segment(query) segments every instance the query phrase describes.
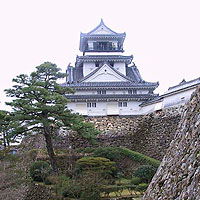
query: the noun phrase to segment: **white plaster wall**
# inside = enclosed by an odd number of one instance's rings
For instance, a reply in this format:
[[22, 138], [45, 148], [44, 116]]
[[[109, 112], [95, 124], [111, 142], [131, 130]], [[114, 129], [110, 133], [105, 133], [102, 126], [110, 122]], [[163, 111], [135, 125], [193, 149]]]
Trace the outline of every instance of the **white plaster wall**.
[[115, 62], [113, 67], [118, 71], [124, 75], [126, 75], [125, 63], [121, 62]]
[[124, 92], [126, 91], [122, 90], [106, 90], [106, 94], [126, 94]]
[[96, 102], [96, 108], [92, 107], [93, 108], [88, 108], [88, 115], [91, 116], [103, 116], [107, 115], [107, 111], [106, 110], [107, 106], [107, 102]]
[[119, 115], [137, 115], [141, 114], [139, 105], [143, 102], [137, 101], [128, 101], [127, 103], [127, 107], [119, 107]]
[[96, 63], [83, 63], [83, 75], [86, 76], [90, 73], [96, 69], [95, 64]]
[[72, 102], [68, 102], [70, 103], [67, 103], [67, 106], [70, 111], [71, 109], [73, 114], [74, 113], [76, 112], [76, 103]]
[[162, 102], [157, 102], [153, 104], [148, 105], [140, 108], [141, 115], [142, 114], [147, 114], [155, 111], [163, 108], [163, 102], [161, 101]]
[[127, 81], [126, 79], [121, 76], [117, 73], [113, 71], [112, 67], [111, 67], [106, 64], [104, 64], [98, 71], [86, 80], [83, 82], [116, 82]]
[[143, 107], [141, 107], [141, 113], [144, 114], [150, 113], [157, 110], [164, 108], [166, 108], [180, 105], [185, 103], [190, 100], [191, 95], [195, 90], [195, 88], [192, 88], [186, 91], [183, 91], [179, 93], [173, 94], [169, 96], [165, 96], [161, 102], [157, 102], [153, 104], [148, 105]]
[[[143, 102], [134, 101], [131, 101], [127, 102], [127, 107], [118, 107], [119, 111], [119, 115], [137, 115], [141, 114], [140, 108], [139, 105]], [[113, 102], [96, 102], [96, 107], [87, 108], [88, 117], [89, 116], [106, 116], [107, 114], [107, 104]], [[78, 102], [71, 103], [73, 102], [69, 103], [68, 104], [68, 108], [73, 110], [73, 112], [76, 112], [76, 104], [81, 104]], [[80, 114], [82, 114], [81, 112]], [[117, 103], [118, 105], [118, 102]]]
[[88, 90], [90, 91], [86, 90], [82, 90], [84, 91], [76, 91], [75, 94], [78, 95], [88, 95], [97, 94], [97, 91], [95, 90]]
[[150, 92], [147, 90], [137, 90], [137, 94], [148, 94]]
[[116, 81], [120, 82], [123, 81], [117, 78], [119, 77], [117, 77], [111, 73], [105, 73], [107, 74], [101, 73], [100, 75], [100, 73], [95, 77], [89, 78], [91, 79], [87, 81], [87, 80], [84, 82], [118, 82]]
[[94, 34], [114, 34], [112, 32], [103, 25], [101, 26], [96, 30], [93, 32], [91, 33]]
[[165, 97], [163, 101], [163, 107], [165, 108], [181, 104], [183, 104], [189, 100], [191, 96], [191, 95], [195, 90], [195, 88], [190, 88], [192, 89], [182, 92], [169, 96]]

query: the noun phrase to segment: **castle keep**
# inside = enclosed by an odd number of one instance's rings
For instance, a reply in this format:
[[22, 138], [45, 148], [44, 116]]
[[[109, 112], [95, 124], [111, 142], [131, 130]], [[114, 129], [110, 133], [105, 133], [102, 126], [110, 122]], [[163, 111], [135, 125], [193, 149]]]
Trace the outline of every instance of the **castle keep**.
[[75, 89], [75, 94], [66, 96], [71, 101], [68, 105], [69, 109], [71, 109], [75, 112], [88, 116], [124, 115], [136, 115], [141, 114], [140, 107], [139, 105], [144, 102], [151, 100], [158, 96], [154, 91], [158, 86], [158, 82], [155, 83], [144, 81], [141, 76], [138, 69], [132, 61], [134, 56], [124, 56], [123, 53], [124, 52], [123, 45], [126, 35], [125, 33], [117, 33], [106, 26], [102, 19], [100, 23], [96, 28], [89, 32], [80, 34], [80, 45], [79, 50], [84, 54], [81, 56], [77, 56], [76, 59], [75, 68], [69, 65], [67, 69], [67, 82], [61, 85]]

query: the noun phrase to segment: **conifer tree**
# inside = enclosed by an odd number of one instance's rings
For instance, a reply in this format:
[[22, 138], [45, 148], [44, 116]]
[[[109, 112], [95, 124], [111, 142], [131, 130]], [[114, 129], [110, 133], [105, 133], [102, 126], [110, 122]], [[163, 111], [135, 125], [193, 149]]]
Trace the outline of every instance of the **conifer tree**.
[[84, 123], [82, 117], [76, 114], [72, 114], [69, 109], [68, 111], [67, 105], [68, 101], [65, 94], [74, 92], [72, 89], [65, 87], [60, 86], [56, 81], [61, 78], [66, 77], [66, 73], [61, 73], [59, 68], [56, 65], [49, 62], [45, 62], [45, 63], [37, 67], [36, 66], [36, 71], [31, 73], [30, 76], [23, 74], [19, 75], [12, 81], [16, 83], [11, 89], [5, 90], [9, 97], [14, 97], [14, 101], [5, 103], [11, 106], [13, 110], [12, 114], [13, 116], [13, 121], [17, 122], [12, 133], [13, 135], [26, 134], [34, 134], [35, 132], [39, 132], [43, 134], [45, 138], [47, 150], [50, 160], [51, 165], [54, 172], [57, 173], [57, 167], [55, 155], [53, 148], [52, 140], [52, 136], [55, 131], [62, 127], [69, 127], [88, 138], [92, 138], [98, 133], [91, 124]]
[[10, 121], [10, 117], [9, 112], [4, 110], [0, 110], [0, 138], [5, 148], [10, 145], [9, 129]]

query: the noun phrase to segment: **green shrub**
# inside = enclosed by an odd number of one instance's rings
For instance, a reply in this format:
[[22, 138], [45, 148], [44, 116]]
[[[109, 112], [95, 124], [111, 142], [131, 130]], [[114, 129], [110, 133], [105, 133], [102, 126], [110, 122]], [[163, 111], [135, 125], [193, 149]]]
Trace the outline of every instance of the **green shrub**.
[[135, 185], [140, 185], [138, 184], [142, 183], [142, 179], [139, 177], [133, 177], [131, 181], [131, 183]]
[[33, 163], [32, 162], [30, 169], [30, 174], [31, 178], [35, 181], [43, 182], [48, 175], [50, 174], [51, 170], [51, 169], [48, 163], [44, 161], [37, 161]]
[[138, 185], [137, 185], [135, 189], [137, 191], [142, 192], [146, 191], [147, 187], [148, 189], [148, 184], [146, 183], [142, 183]]
[[68, 186], [70, 179], [70, 178], [65, 175], [62, 175], [58, 177], [58, 180], [56, 186], [56, 191], [58, 195], [62, 195], [63, 193], [63, 187], [64, 189], [67, 185]]
[[110, 159], [111, 161], [115, 161], [115, 162], [119, 160], [121, 156], [119, 149], [120, 148], [110, 147], [104, 147], [102, 148], [98, 148], [94, 150], [94, 155], [98, 157], [102, 157]]
[[157, 168], [160, 164], [160, 161], [157, 160], [149, 157], [138, 152], [136, 152], [124, 147], [103, 147], [99, 148], [87, 148], [82, 152], [89, 153], [94, 153], [94, 156], [99, 157], [104, 157], [109, 159], [112, 161], [117, 162], [123, 156], [125, 156], [129, 158], [134, 161], [147, 164], [147, 165], [151, 165]]
[[67, 197], [79, 199], [81, 195], [82, 191], [81, 185], [76, 182], [75, 180], [71, 180], [71, 181], [66, 182], [63, 188], [62, 189], [62, 193], [63, 197]]
[[104, 193], [105, 196], [109, 196], [110, 193], [113, 193], [117, 196], [121, 196], [124, 189], [126, 189], [126, 186], [117, 185], [114, 185], [110, 186], [102, 187], [101, 192]]
[[80, 175], [78, 179], [69, 180], [62, 188], [62, 193], [63, 197], [67, 197], [75, 199], [86, 200], [100, 200], [100, 189], [104, 183], [104, 178], [99, 174], [95, 174], [91, 173], [91, 174]]
[[147, 165], [145, 165], [140, 167], [135, 171], [134, 175], [135, 177], [139, 177], [142, 181], [143, 182], [149, 183], [156, 172], [157, 168], [153, 167], [155, 166]]
[[100, 157], [84, 157], [76, 161], [76, 171], [79, 171], [79, 173], [90, 171], [88, 172], [93, 172], [113, 174], [114, 173], [116, 169], [115, 166], [115, 162], [111, 162], [109, 159]]
[[58, 180], [57, 176], [47, 176], [44, 181], [45, 184], [48, 185], [56, 185], [56, 184]]

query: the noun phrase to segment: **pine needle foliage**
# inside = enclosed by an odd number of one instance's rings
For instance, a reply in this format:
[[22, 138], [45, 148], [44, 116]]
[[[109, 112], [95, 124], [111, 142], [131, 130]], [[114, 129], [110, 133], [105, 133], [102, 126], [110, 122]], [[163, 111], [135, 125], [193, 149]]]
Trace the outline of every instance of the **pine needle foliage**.
[[12, 120], [16, 123], [11, 134], [16, 135], [25, 135], [30, 134], [41, 133], [45, 136], [47, 150], [49, 155], [52, 168], [54, 172], [57, 172], [57, 168], [55, 156], [53, 149], [52, 141], [52, 137], [55, 132], [61, 128], [70, 128], [77, 131], [79, 134], [84, 133], [85, 137], [92, 138], [98, 133], [92, 126], [87, 124], [83, 123], [83, 118], [76, 114], [72, 114], [70, 110], [68, 110], [67, 105], [68, 101], [65, 95], [71, 93], [75, 93], [72, 89], [67, 87], [63, 87], [59, 84], [57, 82], [58, 79], [66, 77], [66, 73], [61, 73], [59, 68], [56, 65], [49, 62], [44, 63], [36, 67], [36, 71], [32, 72], [29, 76], [25, 74], [22, 74], [16, 77], [13, 81], [16, 84], [10, 89], [5, 90], [7, 96], [15, 98], [10, 102], [5, 103], [12, 107]]

